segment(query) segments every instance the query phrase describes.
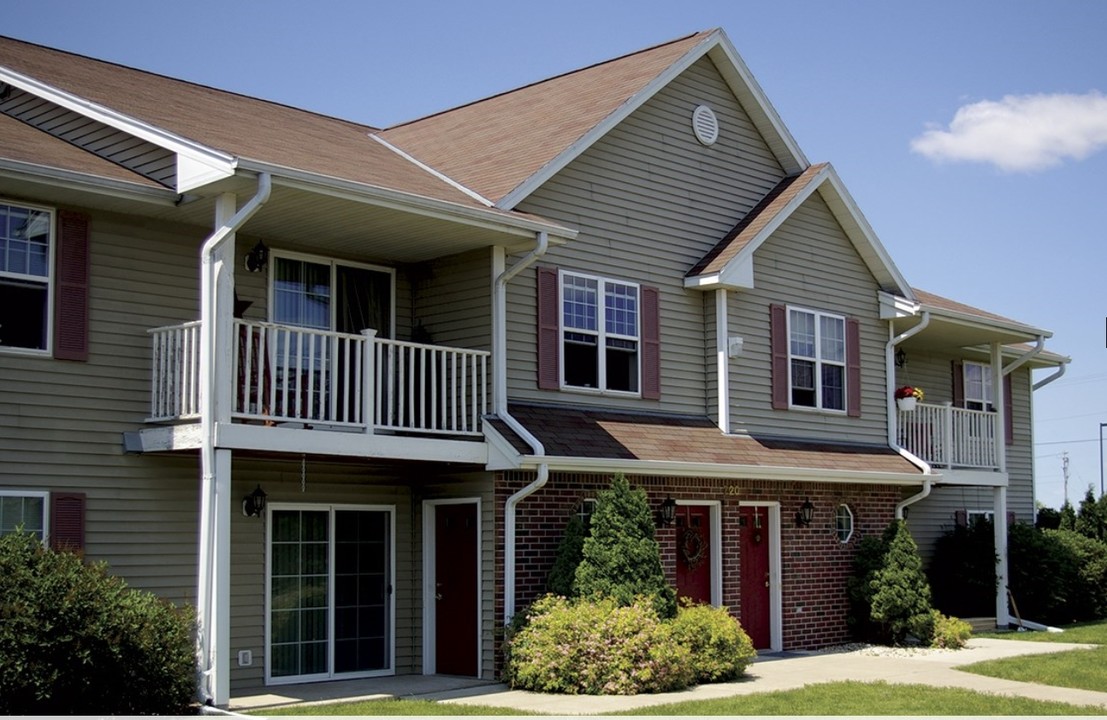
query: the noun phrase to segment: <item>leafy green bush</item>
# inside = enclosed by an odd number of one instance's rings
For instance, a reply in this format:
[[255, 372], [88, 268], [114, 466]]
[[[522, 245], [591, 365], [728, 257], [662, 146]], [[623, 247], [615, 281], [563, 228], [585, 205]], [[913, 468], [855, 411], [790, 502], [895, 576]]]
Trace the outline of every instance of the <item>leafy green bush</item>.
[[671, 628], [660, 621], [649, 600], [640, 600], [623, 607], [613, 598], [569, 600], [559, 596], [549, 595], [535, 602], [528, 611], [528, 621], [509, 641], [505, 676], [513, 687], [537, 691], [573, 694], [628, 694], [671, 691], [688, 686], [692, 680], [691, 653], [688, 648], [674, 640]]
[[573, 515], [567, 524], [566, 529], [557, 549], [554, 562], [547, 579], [547, 588], [550, 593], [567, 597], [573, 596], [573, 586], [576, 570], [583, 558], [583, 546], [585, 538], [585, 524], [579, 515]]
[[756, 655], [751, 641], [736, 619], [729, 614], [727, 608], [682, 602], [675, 618], [669, 621], [674, 642], [689, 649], [691, 653], [691, 669], [693, 673], [693, 683], [703, 683], [728, 681], [740, 677]]
[[847, 623], [856, 638], [868, 641], [880, 641], [880, 627], [871, 619], [871, 610], [872, 600], [875, 590], [872, 582], [876, 573], [881, 567], [887, 547], [887, 540], [873, 536], [866, 536], [859, 541], [852, 563], [852, 574], [847, 580], [847, 592], [850, 607]]
[[958, 649], [964, 647], [967, 641], [972, 636], [972, 629], [968, 622], [955, 617], [948, 617], [935, 609], [931, 611], [931, 622], [932, 630], [931, 647], [939, 648]]
[[620, 474], [613, 479], [611, 488], [598, 494], [596, 507], [591, 522], [590, 533], [583, 543], [582, 560], [575, 571], [574, 590], [578, 596], [594, 598], [606, 597], [613, 598], [621, 605], [631, 605], [643, 596], [652, 600], [660, 618], [672, 618], [676, 611], [675, 591], [666, 581], [660, 560], [660, 549], [655, 537], [654, 519], [643, 489], [632, 489], [624, 476]]
[[145, 592], [129, 589], [121, 579], [108, 575], [103, 564], [85, 565], [77, 555], [45, 549], [32, 534], [12, 533], [0, 539], [0, 714], [88, 714], [187, 714], [194, 693], [196, 670], [191, 615]]

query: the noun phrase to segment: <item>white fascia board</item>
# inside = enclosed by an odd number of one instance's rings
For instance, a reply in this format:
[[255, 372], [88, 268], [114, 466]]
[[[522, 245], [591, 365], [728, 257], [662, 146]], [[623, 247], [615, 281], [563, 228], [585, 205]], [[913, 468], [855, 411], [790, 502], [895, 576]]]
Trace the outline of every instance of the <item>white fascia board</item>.
[[490, 471], [505, 470], [514, 470], [520, 468], [522, 456], [506, 438], [490, 423], [486, 420], [483, 424], [483, 432], [488, 445], [488, 461], [486, 469]]
[[887, 484], [903, 486], [921, 486], [925, 479], [935, 477], [921, 473], [867, 472], [863, 471], [771, 466], [760, 466], [668, 461], [651, 461], [599, 458], [530, 455], [522, 458], [522, 467], [530, 469], [546, 463], [552, 471], [607, 473], [620, 472], [635, 475], [767, 480], [788, 480], [805, 482], [854, 483], [861, 484]]
[[[235, 166], [234, 156], [206, 146], [94, 102], [90, 101], [7, 68], [0, 66], [0, 81], [6, 83], [72, 111], [171, 151], [178, 155], [178, 170], [180, 170], [181, 156], [198, 165], [207, 167], [208, 181], [234, 176]], [[195, 184], [183, 187], [179, 176], [177, 190], [181, 192], [200, 186]], [[191, 172], [194, 168], [189, 166], [185, 169]]]
[[944, 468], [936, 471], [937, 475], [932, 476], [937, 484], [941, 486], [999, 487], [1007, 487], [1009, 483], [1008, 473], [985, 470], [961, 469], [950, 469]]
[[59, 187], [102, 195], [137, 200], [162, 205], [174, 205], [180, 195], [174, 190], [151, 187], [147, 185], [41, 165], [10, 160], [0, 159], [0, 175], [28, 182], [37, 182]]
[[215, 430], [215, 446], [222, 449], [251, 450], [266, 452], [331, 455], [345, 457], [393, 459], [417, 459], [425, 461], [462, 463], [485, 466], [488, 458], [487, 447], [483, 439], [466, 440], [425, 438], [345, 432], [332, 432], [231, 423], [217, 423]]
[[567, 148], [497, 202], [496, 207], [506, 210], [512, 209], [631, 114], [720, 42], [722, 31], [715, 31], [673, 63], [638, 92], [630, 97], [619, 107]]
[[1013, 321], [1009, 322], [956, 311], [946, 308], [940, 308], [923, 303], [921, 309], [930, 312], [933, 318], [959, 325], [1024, 335], [1029, 339], [1036, 339], [1039, 335], [1045, 338], [1053, 338], [1053, 332]]
[[[841, 204], [841, 210], [845, 212], [844, 218], [840, 212], [835, 212], [838, 220], [847, 230], [857, 250], [875, 276], [885, 282], [889, 282], [903, 297], [911, 301], [916, 300], [913, 291], [870, 225], [862, 212], [846, 188], [833, 166], [828, 163], [826, 169], [831, 188], [836, 197], [827, 197], [824, 190], [819, 190], [833, 211], [835, 211], [835, 200]], [[859, 246], [858, 240], [862, 241]]]
[[536, 232], [547, 232], [551, 243], [558, 244], [574, 239], [579, 231], [551, 222], [545, 222], [507, 212], [468, 206], [415, 194], [254, 160], [243, 159], [238, 162], [241, 170], [271, 173], [275, 185], [298, 189], [338, 198], [350, 200], [489, 229], [531, 239]]
[[[806, 157], [748, 67], [724, 32], [719, 31], [717, 40], [710, 49], [712, 59], [735, 95], [742, 101], [742, 105], [762, 134], [787, 173], [791, 174], [800, 172], [810, 165]], [[747, 104], [746, 99], [753, 101]]]
[[734, 258], [719, 272], [688, 277], [684, 278], [684, 288], [693, 289], [708, 291], [721, 289], [741, 291], [755, 288], [752, 255]]
[[879, 290], [877, 294], [881, 320], [887, 320], [918, 316], [920, 309], [920, 305], [901, 296]]
[[378, 134], [372, 133], [368, 136], [402, 158], [418, 167], [429, 174], [479, 202], [487, 207], [493, 207], [494, 203], [470, 188], [444, 174], [390, 143]]

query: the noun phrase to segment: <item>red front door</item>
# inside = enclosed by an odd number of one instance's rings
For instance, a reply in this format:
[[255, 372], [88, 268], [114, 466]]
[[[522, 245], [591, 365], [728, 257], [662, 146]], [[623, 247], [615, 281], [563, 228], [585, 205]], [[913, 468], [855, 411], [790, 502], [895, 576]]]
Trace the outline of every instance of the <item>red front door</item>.
[[435, 506], [435, 582], [436, 588], [435, 621], [435, 642], [436, 672], [440, 674], [477, 676], [478, 646], [478, 588], [477, 577], [478, 555], [477, 509], [476, 503], [460, 504], [441, 504]]
[[770, 588], [768, 507], [744, 506], [740, 510], [741, 574], [741, 624], [757, 649], [766, 649], [771, 646], [770, 627]]
[[711, 573], [710, 510], [709, 506], [681, 505], [676, 508], [676, 581], [678, 597], [687, 597], [698, 603], [711, 604]]

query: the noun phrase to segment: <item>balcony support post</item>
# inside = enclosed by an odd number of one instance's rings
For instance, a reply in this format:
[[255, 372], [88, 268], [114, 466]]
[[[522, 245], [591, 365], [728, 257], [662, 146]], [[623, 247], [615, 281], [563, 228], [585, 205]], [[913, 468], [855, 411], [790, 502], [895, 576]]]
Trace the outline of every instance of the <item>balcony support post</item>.
[[944, 404], [945, 409], [943, 413], [942, 432], [942, 447], [941, 456], [943, 465], [948, 468], [952, 468], [954, 459], [954, 433], [953, 429], [954, 421], [954, 415], [953, 406], [951, 401], [946, 401]]
[[997, 342], [993, 342], [991, 348], [992, 405], [995, 409], [993, 437], [994, 461], [998, 471], [1002, 473], [1006, 473], [1006, 414], [1011, 411], [1006, 407], [1006, 395], [1003, 391], [1004, 385], [1004, 378], [1002, 352], [1002, 346]]
[[365, 338], [365, 344], [363, 358], [362, 421], [365, 427], [365, 434], [373, 434], [375, 425], [375, 410], [377, 399], [377, 378], [375, 369], [376, 349], [376, 329], [365, 329], [360, 332]]
[[1008, 606], [1008, 577], [1007, 510], [1006, 487], [994, 487], [993, 492], [993, 512], [994, 546], [996, 557], [996, 626], [1002, 628], [1006, 628], [1010, 621]]

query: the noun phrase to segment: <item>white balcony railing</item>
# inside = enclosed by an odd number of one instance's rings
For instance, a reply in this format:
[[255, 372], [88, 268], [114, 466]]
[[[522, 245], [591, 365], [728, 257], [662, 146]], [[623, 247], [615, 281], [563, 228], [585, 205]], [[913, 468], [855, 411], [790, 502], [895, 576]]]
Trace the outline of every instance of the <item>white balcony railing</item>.
[[998, 467], [996, 419], [997, 415], [993, 412], [957, 408], [948, 403], [940, 405], [936, 404], [918, 403], [916, 409], [909, 411], [897, 410], [897, 444], [934, 466], [952, 468], [974, 468], [993, 469]]
[[[371, 331], [356, 335], [274, 324], [235, 320], [232, 368], [231, 416], [237, 420], [304, 424], [360, 430], [479, 436], [481, 419], [488, 410], [488, 352], [375, 338]], [[150, 422], [199, 418], [199, 322], [150, 330], [153, 346]]]

